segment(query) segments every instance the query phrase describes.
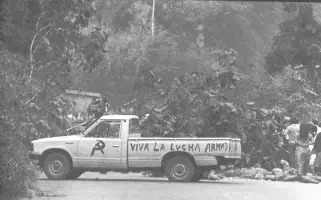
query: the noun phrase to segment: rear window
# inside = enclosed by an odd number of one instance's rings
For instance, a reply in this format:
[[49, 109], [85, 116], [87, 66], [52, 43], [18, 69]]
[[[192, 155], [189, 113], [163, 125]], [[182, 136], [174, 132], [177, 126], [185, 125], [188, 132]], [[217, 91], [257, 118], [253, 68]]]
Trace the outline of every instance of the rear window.
[[131, 119], [129, 122], [129, 134], [131, 134], [140, 133], [141, 131], [140, 122], [139, 124], [139, 119]]

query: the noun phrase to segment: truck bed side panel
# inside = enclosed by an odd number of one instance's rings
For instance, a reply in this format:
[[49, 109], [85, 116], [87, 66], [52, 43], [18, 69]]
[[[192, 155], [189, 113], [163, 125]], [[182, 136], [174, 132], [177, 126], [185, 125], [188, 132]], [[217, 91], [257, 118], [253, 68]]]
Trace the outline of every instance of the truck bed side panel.
[[217, 163], [215, 156], [221, 156], [227, 158], [235, 158], [239, 159], [241, 156], [241, 145], [239, 139], [223, 138], [130, 138], [128, 142], [128, 163], [129, 167], [160, 167], [162, 159], [164, 155], [170, 152], [186, 152], [192, 155], [196, 161], [197, 165], [203, 166], [212, 165], [216, 165]]

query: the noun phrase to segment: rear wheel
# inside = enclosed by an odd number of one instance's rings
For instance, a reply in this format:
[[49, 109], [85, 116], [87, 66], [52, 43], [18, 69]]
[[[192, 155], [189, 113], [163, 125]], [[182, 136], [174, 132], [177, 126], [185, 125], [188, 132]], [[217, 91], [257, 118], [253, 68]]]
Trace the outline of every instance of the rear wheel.
[[73, 170], [67, 175], [66, 179], [72, 180], [75, 179], [79, 178], [84, 172], [79, 170]]
[[52, 153], [48, 155], [45, 158], [43, 166], [44, 171], [46, 175], [49, 179], [60, 180], [65, 179], [69, 173], [71, 169], [71, 162], [67, 156], [61, 153]]
[[182, 156], [178, 156], [171, 158], [168, 162], [166, 166], [165, 171], [167, 178], [171, 181], [177, 181], [190, 182], [192, 181], [195, 174], [195, 169], [194, 165], [190, 159], [186, 157]]

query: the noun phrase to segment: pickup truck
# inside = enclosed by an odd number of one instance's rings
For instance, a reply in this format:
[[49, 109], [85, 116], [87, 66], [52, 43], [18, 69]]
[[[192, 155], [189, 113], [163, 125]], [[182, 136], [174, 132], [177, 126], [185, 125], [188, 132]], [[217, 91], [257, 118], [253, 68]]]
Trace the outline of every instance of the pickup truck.
[[198, 181], [202, 178], [203, 173], [223, 164], [227, 164], [241, 158], [241, 144], [240, 139], [236, 138], [148, 138], [140, 137], [140, 127], [139, 118], [134, 115], [107, 115], [102, 117], [87, 127], [84, 131], [79, 134], [67, 136], [45, 138], [32, 141], [31, 146], [30, 157], [33, 163], [40, 166], [44, 171], [45, 175], [50, 179], [58, 180], [65, 179], [76, 179], [82, 175], [86, 171], [97, 172], [104, 174], [110, 171], [126, 173], [130, 172], [155, 171], [163, 173], [171, 181], [183, 181], [185, 182]]

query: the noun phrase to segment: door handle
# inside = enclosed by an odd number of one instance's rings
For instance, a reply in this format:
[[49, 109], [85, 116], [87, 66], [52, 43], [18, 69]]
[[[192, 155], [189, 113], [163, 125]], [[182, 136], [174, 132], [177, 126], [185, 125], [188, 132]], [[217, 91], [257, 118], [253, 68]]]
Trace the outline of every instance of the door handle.
[[114, 147], [119, 147], [119, 145], [111, 145]]

